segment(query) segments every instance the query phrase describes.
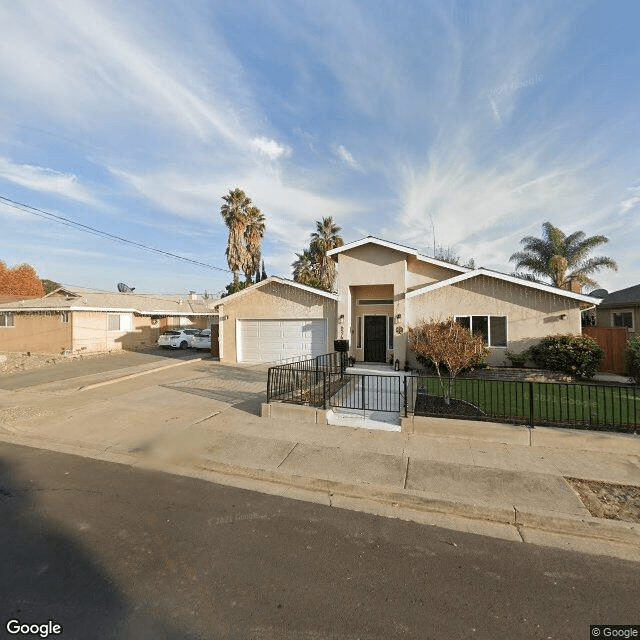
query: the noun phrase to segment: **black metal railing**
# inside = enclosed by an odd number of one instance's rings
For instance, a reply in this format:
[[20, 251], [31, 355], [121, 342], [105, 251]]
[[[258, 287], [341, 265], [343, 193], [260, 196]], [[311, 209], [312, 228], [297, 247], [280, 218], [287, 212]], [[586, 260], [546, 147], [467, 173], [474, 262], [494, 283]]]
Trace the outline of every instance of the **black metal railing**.
[[278, 401], [325, 407], [333, 391], [341, 382], [348, 359], [347, 354], [334, 352], [305, 360], [275, 366], [268, 369], [267, 388], [267, 402]]
[[415, 375], [404, 378], [407, 385], [405, 400], [408, 411], [413, 410], [414, 415], [446, 417], [461, 419], [498, 421], [533, 426], [540, 425], [569, 427], [611, 431], [634, 432], [640, 428], [640, 392], [637, 387], [605, 385], [586, 383], [555, 383], [462, 378], [453, 381], [450, 404], [445, 403], [442, 382], [437, 376]]
[[343, 376], [343, 383], [331, 396], [329, 402], [332, 407], [337, 408], [360, 410], [365, 411], [400, 412], [403, 405], [403, 395], [401, 391], [401, 380], [399, 375], [388, 375], [348, 373]]

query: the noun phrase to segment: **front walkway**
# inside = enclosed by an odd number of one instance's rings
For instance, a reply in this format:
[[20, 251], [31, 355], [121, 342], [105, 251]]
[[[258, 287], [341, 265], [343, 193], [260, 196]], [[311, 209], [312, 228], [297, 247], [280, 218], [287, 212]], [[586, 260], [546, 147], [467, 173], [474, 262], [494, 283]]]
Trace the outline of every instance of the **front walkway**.
[[401, 431], [401, 410], [403, 406], [403, 389], [404, 371], [395, 371], [391, 366], [384, 364], [372, 364], [358, 363], [354, 366], [346, 369], [344, 373], [353, 375], [353, 385], [347, 394], [339, 395], [340, 404], [344, 406], [334, 408], [327, 416], [328, 423], [337, 426], [343, 426], [390, 431]]

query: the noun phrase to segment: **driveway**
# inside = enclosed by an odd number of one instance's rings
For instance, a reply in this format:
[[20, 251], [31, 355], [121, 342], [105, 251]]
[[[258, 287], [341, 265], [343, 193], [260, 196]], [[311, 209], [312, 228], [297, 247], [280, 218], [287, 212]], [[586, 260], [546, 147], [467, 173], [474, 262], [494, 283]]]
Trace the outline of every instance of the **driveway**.
[[138, 366], [159, 364], [168, 364], [176, 360], [190, 360], [202, 358], [210, 358], [208, 351], [192, 350], [185, 351], [169, 349], [154, 348], [143, 352], [126, 351], [99, 356], [92, 356], [58, 363], [53, 366], [47, 366], [10, 374], [0, 375], [0, 389], [11, 390], [21, 389], [43, 384], [71, 379], [94, 374], [100, 374]]

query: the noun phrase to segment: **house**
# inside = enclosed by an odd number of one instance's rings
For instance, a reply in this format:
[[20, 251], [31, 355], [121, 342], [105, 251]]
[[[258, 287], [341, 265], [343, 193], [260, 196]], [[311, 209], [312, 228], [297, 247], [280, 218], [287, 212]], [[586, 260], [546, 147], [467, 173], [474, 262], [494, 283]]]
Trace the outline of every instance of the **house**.
[[349, 354], [358, 361], [387, 363], [391, 359], [416, 365], [407, 343], [407, 329], [422, 319], [441, 319], [453, 316], [474, 331], [482, 334], [490, 351], [488, 362], [498, 365], [505, 364], [505, 350], [522, 351], [551, 333], [581, 333], [581, 311], [593, 308], [600, 300], [586, 295], [520, 279], [487, 269], [471, 269], [441, 261], [420, 254], [414, 249], [370, 236], [330, 251], [328, 255], [337, 262], [337, 294], [328, 293], [281, 278], [273, 277], [219, 301], [221, 357], [222, 362], [269, 362], [294, 360], [333, 351], [333, 339], [349, 340]]
[[217, 300], [203, 299], [191, 294], [189, 298], [155, 294], [109, 292], [76, 288], [59, 288], [43, 297], [0, 304], [0, 352], [16, 352], [25, 351], [49, 353], [128, 349], [155, 344], [160, 333], [174, 326], [191, 326], [204, 328], [217, 323], [217, 314], [214, 308]]
[[597, 310], [597, 326], [606, 327], [626, 327], [629, 337], [636, 335], [640, 326], [640, 284], [607, 294], [605, 290], [600, 290], [594, 293], [604, 296]]

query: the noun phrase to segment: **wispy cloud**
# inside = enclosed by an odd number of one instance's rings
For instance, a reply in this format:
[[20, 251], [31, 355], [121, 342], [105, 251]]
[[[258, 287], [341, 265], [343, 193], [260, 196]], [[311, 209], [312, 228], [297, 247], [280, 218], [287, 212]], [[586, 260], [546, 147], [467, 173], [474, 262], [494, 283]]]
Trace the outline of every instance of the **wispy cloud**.
[[274, 140], [263, 137], [257, 137], [250, 140], [251, 145], [261, 154], [272, 160], [275, 160], [289, 156], [292, 152], [291, 148]]
[[344, 163], [352, 169], [358, 171], [362, 171], [362, 168], [360, 164], [353, 156], [345, 146], [341, 145], [336, 145], [333, 150], [337, 157]]
[[0, 157], [0, 177], [30, 190], [46, 193], [98, 207], [102, 206], [99, 200], [92, 195], [89, 189], [83, 186], [74, 174], [60, 172], [53, 169], [26, 164], [16, 164], [4, 157]]

